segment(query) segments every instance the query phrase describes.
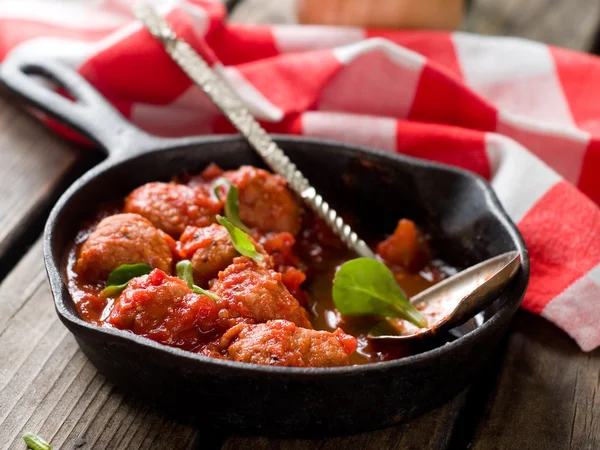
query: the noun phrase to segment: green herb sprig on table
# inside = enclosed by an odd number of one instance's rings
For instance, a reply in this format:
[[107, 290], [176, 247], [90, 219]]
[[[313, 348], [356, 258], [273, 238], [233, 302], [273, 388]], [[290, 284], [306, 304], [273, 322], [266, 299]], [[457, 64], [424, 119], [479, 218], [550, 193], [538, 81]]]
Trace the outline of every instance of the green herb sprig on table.
[[33, 433], [28, 432], [23, 435], [23, 439], [30, 450], [51, 450], [51, 446], [46, 440], [39, 436]]
[[421, 328], [429, 326], [427, 321], [409, 300], [398, 284], [389, 268], [379, 261], [368, 258], [358, 258], [344, 263], [337, 272], [334, 278], [332, 293], [335, 306], [341, 314], [350, 316], [359, 315], [375, 315], [383, 317], [400, 318], [408, 321]]

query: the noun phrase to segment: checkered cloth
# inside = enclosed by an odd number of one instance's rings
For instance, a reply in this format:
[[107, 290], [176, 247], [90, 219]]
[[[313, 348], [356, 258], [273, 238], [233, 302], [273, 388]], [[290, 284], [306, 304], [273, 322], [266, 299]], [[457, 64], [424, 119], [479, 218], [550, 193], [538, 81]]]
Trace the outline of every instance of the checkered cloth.
[[[217, 58], [215, 64], [268, 131], [332, 139], [445, 163], [475, 172], [489, 180], [504, 206], [523, 234], [531, 256], [531, 282], [522, 307], [550, 320], [571, 335], [586, 352], [600, 346], [600, 90], [600, 60], [595, 57], [520, 39], [487, 37], [466, 34], [299, 26], [258, 26], [224, 23], [225, 10], [219, 4], [196, 0], [162, 3], [161, 9], [178, 34], [206, 56]], [[59, 37], [54, 48], [133, 123], [152, 133], [167, 136], [219, 133], [230, 133], [234, 130], [196, 86], [173, 63], [160, 46], [132, 16], [129, 1], [107, 0], [90, 4], [22, 0], [0, 2], [0, 58], [21, 42], [37, 36]]]

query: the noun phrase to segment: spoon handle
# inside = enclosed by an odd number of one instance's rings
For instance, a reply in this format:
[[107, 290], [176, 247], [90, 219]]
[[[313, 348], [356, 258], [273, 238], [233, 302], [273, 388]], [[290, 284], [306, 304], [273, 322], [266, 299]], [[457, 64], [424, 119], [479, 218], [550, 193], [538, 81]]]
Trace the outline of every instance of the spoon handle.
[[301, 196], [315, 213], [320, 216], [344, 243], [362, 257], [375, 258], [375, 254], [368, 246], [321, 196], [269, 135], [254, 118], [237, 95], [191, 46], [176, 35], [164, 18], [157, 14], [149, 4], [137, 4], [134, 10], [137, 17], [154, 37], [161, 42], [166, 51], [179, 66], [208, 96], [273, 171], [286, 179], [291, 189]]

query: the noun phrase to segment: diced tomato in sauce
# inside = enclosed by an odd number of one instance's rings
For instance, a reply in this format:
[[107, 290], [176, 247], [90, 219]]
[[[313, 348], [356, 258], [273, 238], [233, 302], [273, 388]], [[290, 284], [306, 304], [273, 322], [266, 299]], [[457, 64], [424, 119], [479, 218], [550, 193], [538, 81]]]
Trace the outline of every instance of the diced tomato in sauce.
[[[159, 342], [212, 357], [262, 364], [318, 367], [364, 363], [400, 358], [424, 349], [372, 341], [365, 336], [380, 319], [371, 317], [347, 318], [338, 314], [331, 297], [332, 279], [338, 266], [354, 257], [322, 220], [304, 209], [279, 176], [248, 166], [227, 173], [213, 163], [200, 174], [165, 183], [150, 183], [135, 189], [125, 202], [125, 211], [136, 214], [119, 214], [122, 210], [112, 204], [100, 210], [95, 221], [82, 231], [72, 250], [67, 269], [69, 288], [81, 317], [91, 323], [123, 329]], [[392, 234], [376, 246], [377, 252], [392, 270], [398, 283], [410, 296], [443, 279], [446, 274], [432, 258], [426, 235], [409, 219], [401, 219]], [[264, 258], [262, 264], [239, 256], [224, 228], [216, 223], [215, 214], [223, 214], [223, 201], [217, 201], [212, 192], [214, 181], [224, 175], [240, 188], [240, 209], [252, 228], [250, 239]], [[148, 263], [155, 269], [148, 275], [132, 279], [122, 293], [108, 299], [101, 295], [107, 273], [122, 261]], [[176, 262], [189, 258], [194, 271], [194, 283], [208, 289], [218, 300], [195, 293], [181, 280], [174, 276]], [[144, 261], [128, 261], [128, 254], [139, 255]], [[119, 220], [128, 226], [122, 229]]]

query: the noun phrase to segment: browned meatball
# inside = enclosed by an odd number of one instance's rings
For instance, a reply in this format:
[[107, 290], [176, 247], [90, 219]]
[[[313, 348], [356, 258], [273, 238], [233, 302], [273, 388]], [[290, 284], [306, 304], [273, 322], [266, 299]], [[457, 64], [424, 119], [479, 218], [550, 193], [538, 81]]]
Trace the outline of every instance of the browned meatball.
[[250, 227], [255, 227], [264, 232], [272, 231], [283, 232], [288, 232], [295, 236], [299, 231], [301, 226], [302, 210], [290, 191], [285, 180], [281, 176], [271, 174], [264, 170], [249, 166], [244, 166], [235, 171], [227, 172], [223, 175], [234, 184], [239, 191], [239, 205], [240, 217], [245, 224]]
[[193, 293], [183, 281], [178, 278], [169, 276], [162, 271], [156, 269], [147, 275], [133, 279], [116, 301], [106, 322], [118, 328], [128, 330], [164, 344], [187, 349], [192, 349], [214, 338], [217, 314], [217, 308], [215, 302], [209, 297]]
[[179, 255], [181, 258], [191, 260], [194, 272], [193, 274], [195, 283], [201, 286], [205, 286], [209, 281], [217, 276], [219, 271], [223, 270], [229, 265], [238, 254], [232, 244], [227, 231], [222, 225], [214, 224], [203, 228], [191, 227], [187, 227], [182, 235], [178, 244]]
[[217, 303], [219, 310], [219, 319], [224, 327], [228, 328], [241, 321], [262, 322], [273, 319], [284, 319], [306, 328], [311, 328], [307, 312], [289, 292], [282, 282], [282, 275], [263, 264], [258, 264], [247, 257], [238, 257], [224, 271], [220, 272], [217, 279], [210, 290], [221, 299]]
[[131, 192], [125, 201], [124, 212], [137, 213], [147, 218], [156, 226], [175, 238], [179, 237], [188, 225], [202, 227], [216, 222], [215, 215], [221, 212], [222, 203], [211, 199], [207, 193], [181, 184], [153, 182], [144, 185]]
[[[187, 227], [181, 237], [177, 246], [179, 255], [183, 259], [187, 259], [191, 260], [194, 271], [194, 279], [195, 283], [201, 286], [206, 286], [209, 281], [217, 277], [218, 273], [226, 268], [232, 263], [234, 258], [239, 255], [232, 244], [229, 234], [223, 226], [217, 224], [213, 224], [205, 228]], [[263, 246], [250, 237], [255, 246], [256, 250], [265, 257], [265, 262], [270, 268], [272, 265], [272, 259], [266, 252]]]
[[350, 355], [356, 350], [357, 342], [355, 338], [338, 329], [334, 333], [300, 328], [291, 322], [283, 320], [276, 320], [261, 324], [252, 325], [240, 324], [232, 328], [221, 338], [220, 345], [226, 350], [226, 354], [234, 361], [266, 365], [302, 367], [324, 367], [345, 366], [350, 364]]
[[104, 281], [110, 272], [123, 264], [145, 263], [154, 268], [158, 268], [167, 273], [171, 273], [172, 254], [164, 234], [159, 230], [148, 220], [136, 214], [118, 214], [104, 218], [81, 247], [75, 267], [76, 272], [80, 274], [90, 281]]

